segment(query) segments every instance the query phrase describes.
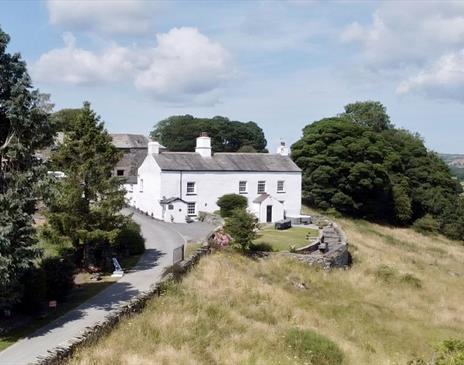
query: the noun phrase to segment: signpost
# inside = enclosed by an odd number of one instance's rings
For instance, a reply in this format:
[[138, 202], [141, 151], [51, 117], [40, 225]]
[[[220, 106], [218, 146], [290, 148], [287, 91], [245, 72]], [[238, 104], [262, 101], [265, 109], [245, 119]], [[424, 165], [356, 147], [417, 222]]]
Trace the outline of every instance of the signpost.
[[56, 300], [52, 300], [50, 301], [49, 302], [49, 308], [55, 308], [56, 311], [57, 306], [57, 302]]

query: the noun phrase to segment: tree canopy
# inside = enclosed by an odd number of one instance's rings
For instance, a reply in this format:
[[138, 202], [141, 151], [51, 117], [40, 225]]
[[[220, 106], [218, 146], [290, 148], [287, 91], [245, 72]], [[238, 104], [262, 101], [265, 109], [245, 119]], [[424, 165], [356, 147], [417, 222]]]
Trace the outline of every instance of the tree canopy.
[[110, 243], [115, 240], [125, 220], [120, 211], [124, 204], [124, 191], [121, 187], [121, 180], [110, 175], [120, 157], [120, 153], [112, 143], [111, 137], [105, 129], [103, 124], [87, 102], [83, 107], [76, 115], [76, 119], [69, 124], [63, 142], [52, 155], [52, 165], [54, 169], [65, 172], [66, 177], [56, 182], [54, 193], [47, 203], [49, 210], [47, 215], [50, 227], [56, 235], [69, 239], [72, 243], [83, 255], [84, 264], [91, 262], [93, 258], [93, 250], [98, 249], [107, 249]]
[[196, 118], [190, 115], [185, 115], [181, 116], [172, 116], [157, 123], [150, 135], [152, 139], [156, 139], [170, 151], [195, 151], [196, 139], [202, 132], [207, 132], [211, 138], [213, 151], [218, 152], [236, 152], [240, 150], [244, 152], [267, 152], [266, 147], [267, 142], [265, 138], [263, 130], [254, 122], [250, 121], [245, 123], [237, 121], [231, 121], [225, 117], [218, 116], [211, 118]]
[[457, 209], [461, 187], [451, 175], [447, 166], [435, 153], [428, 151], [420, 137], [405, 130], [395, 129], [386, 114], [379, 113], [363, 112], [366, 105], [374, 105], [377, 111], [386, 110], [379, 102], [349, 104], [344, 110], [363, 115], [354, 119], [344, 114], [312, 123], [303, 129], [303, 137], [292, 146], [292, 157], [303, 171], [303, 198], [310, 204], [323, 209], [334, 208], [339, 211], [353, 216], [386, 221], [392, 223], [409, 224], [429, 213], [441, 222], [442, 232], [447, 227], [451, 237], [450, 218]]
[[38, 182], [45, 172], [35, 154], [36, 150], [52, 143], [53, 130], [49, 122], [49, 113], [51, 106], [48, 101], [48, 96], [32, 89], [31, 81], [27, 71], [25, 63], [18, 54], [10, 54], [5, 51], [10, 39], [0, 28], [0, 279], [0, 308], [11, 306], [21, 296], [21, 276], [39, 254], [34, 247], [36, 240], [32, 224], [38, 196]]

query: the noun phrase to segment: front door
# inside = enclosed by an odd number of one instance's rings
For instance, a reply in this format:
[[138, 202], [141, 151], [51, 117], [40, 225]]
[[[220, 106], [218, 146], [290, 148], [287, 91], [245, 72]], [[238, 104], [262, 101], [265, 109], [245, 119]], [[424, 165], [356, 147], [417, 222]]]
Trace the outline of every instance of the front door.
[[267, 208], [267, 214], [266, 221], [267, 223], [271, 223], [272, 221], [272, 205], [268, 205]]

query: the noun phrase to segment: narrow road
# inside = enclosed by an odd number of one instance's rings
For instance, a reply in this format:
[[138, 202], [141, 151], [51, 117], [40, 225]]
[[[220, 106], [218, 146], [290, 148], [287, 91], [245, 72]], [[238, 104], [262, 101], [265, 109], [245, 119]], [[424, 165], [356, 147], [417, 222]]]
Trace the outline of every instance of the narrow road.
[[0, 353], [0, 365], [24, 365], [34, 363], [41, 357], [46, 356], [49, 350], [66, 345], [72, 339], [81, 335], [87, 327], [92, 326], [100, 322], [115, 309], [126, 303], [134, 296], [148, 290], [151, 286], [159, 281], [165, 268], [172, 264], [172, 254], [174, 248], [184, 244], [184, 238], [178, 231], [175, 225], [159, 222], [138, 213], [134, 213], [133, 219], [141, 225], [142, 233], [145, 239], [146, 250], [134, 269], [118, 281], [68, 313], [41, 328], [26, 338], [20, 340]]

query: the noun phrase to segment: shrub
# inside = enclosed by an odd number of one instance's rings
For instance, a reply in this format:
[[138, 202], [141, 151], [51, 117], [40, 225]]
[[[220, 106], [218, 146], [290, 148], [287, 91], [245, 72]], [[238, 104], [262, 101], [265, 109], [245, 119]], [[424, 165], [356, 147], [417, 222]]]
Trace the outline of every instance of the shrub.
[[140, 227], [138, 224], [131, 220], [124, 225], [121, 229], [115, 240], [114, 245], [116, 249], [120, 252], [124, 252], [125, 251], [132, 255], [140, 254], [144, 252], [145, 248], [144, 239], [141, 233]]
[[248, 202], [247, 198], [241, 195], [235, 194], [226, 194], [218, 199], [217, 204], [220, 208], [220, 215], [223, 217], [230, 217], [235, 209], [244, 209], [248, 206]]
[[434, 234], [438, 232], [439, 230], [439, 223], [434, 219], [432, 215], [428, 214], [427, 214], [421, 218], [417, 219], [412, 226], [415, 231], [425, 234], [430, 233]]
[[47, 289], [46, 275], [44, 270], [40, 267], [32, 266], [24, 272], [21, 280], [23, 284], [23, 291], [21, 299], [19, 304], [19, 308], [27, 313], [35, 314], [40, 312], [46, 299]]
[[69, 259], [57, 257], [50, 257], [42, 260], [41, 266], [45, 273], [47, 292], [47, 300], [64, 300], [74, 286], [74, 276], [75, 266]]
[[253, 214], [248, 212], [244, 209], [235, 209], [227, 220], [224, 229], [227, 233], [231, 235], [233, 245], [243, 251], [248, 251], [253, 241], [257, 236], [256, 232], [259, 228], [259, 224], [257, 223], [256, 218]]
[[291, 328], [286, 335], [286, 344], [292, 352], [291, 355], [296, 356], [300, 359], [311, 364], [326, 365], [338, 365], [343, 363], [343, 354], [342, 352], [335, 343], [325, 337], [308, 330], [302, 330], [295, 328]]
[[418, 358], [409, 361], [407, 365], [460, 365], [464, 364], [464, 341], [456, 339], [448, 339], [438, 343], [435, 347], [435, 352], [432, 360], [426, 362], [424, 359]]

